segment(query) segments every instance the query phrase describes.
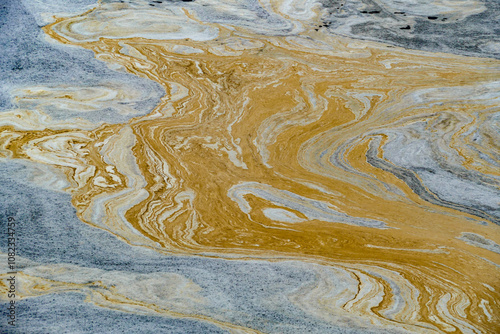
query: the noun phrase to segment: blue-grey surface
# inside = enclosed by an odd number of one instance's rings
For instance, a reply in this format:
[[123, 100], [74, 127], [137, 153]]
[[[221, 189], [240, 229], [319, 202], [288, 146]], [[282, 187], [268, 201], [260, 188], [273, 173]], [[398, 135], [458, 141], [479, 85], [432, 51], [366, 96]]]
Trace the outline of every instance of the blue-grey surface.
[[[355, 324], [340, 323], [335, 325], [310, 316], [288, 302], [290, 296], [307, 286], [316, 287], [320, 279], [314, 265], [301, 264], [297, 262], [235, 261], [197, 257], [165, 256], [144, 248], [130, 246], [105, 231], [86, 225], [78, 219], [70, 201], [70, 195], [61, 191], [44, 189], [55, 186], [40, 187], [32, 184], [35, 175], [40, 175], [37, 165], [23, 162], [8, 161], [0, 164], [0, 229], [5, 230], [8, 216], [16, 218], [17, 257], [35, 262], [19, 261], [19, 271], [29, 272], [39, 265], [61, 264], [77, 273], [75, 265], [84, 269], [79, 274], [78, 280], [85, 280], [86, 273], [89, 281], [95, 281], [95, 276], [103, 277], [106, 272], [118, 277], [133, 277], [134, 273], [139, 274], [172, 273], [184, 276], [202, 288], [201, 294], [209, 302], [198, 310], [214, 318], [269, 333], [377, 333], [376, 329], [368, 329]], [[211, 333], [212, 327], [193, 320], [187, 321], [162, 320], [158, 317], [146, 317], [134, 316], [91, 306], [81, 306], [83, 300], [78, 296], [62, 297], [57, 293], [23, 302], [19, 306], [18, 321], [28, 328], [27, 333], [40, 333], [33, 329], [47, 326], [43, 333], [59, 333], [59, 322], [67, 318], [65, 326], [67, 333], [100, 333], [91, 325], [82, 328], [83, 319], [92, 319], [98, 324], [105, 321], [105, 315], [118, 326], [123, 326], [132, 321], [139, 322], [150, 319], [159, 326], [171, 326], [173, 334], [179, 331], [198, 333]], [[0, 238], [0, 251], [7, 252], [6, 238]], [[2, 303], [0, 309], [4, 312], [8, 304]], [[94, 269], [101, 269], [93, 276], [89, 273]], [[54, 313], [47, 312], [44, 308], [54, 308]], [[75, 307], [78, 311], [73, 312], [69, 310]], [[47, 318], [39, 319], [44, 313]], [[6, 326], [3, 320], [0, 326]]]
[[[48, 287], [45, 295], [28, 294], [28, 298], [18, 301], [18, 326], [15, 330], [5, 325], [7, 303], [0, 304], [0, 333], [226, 333], [227, 324], [255, 329], [267, 333], [376, 333], [377, 327], [351, 309], [351, 314], [343, 316], [342, 295], [352, 294], [349, 300], [354, 302], [360, 289], [370, 290], [372, 302], [384, 294], [384, 289], [367, 279], [359, 285], [352, 272], [339, 268], [292, 261], [225, 260], [202, 257], [167, 256], [142, 247], [133, 247], [105, 231], [86, 224], [78, 219], [69, 193], [64, 192], [65, 176], [51, 167], [20, 160], [0, 161], [0, 229], [6, 231], [7, 217], [15, 217], [20, 293], [29, 290], [29, 282], [49, 280], [55, 284]], [[118, 66], [109, 68], [90, 51], [51, 42], [40, 28], [50, 21], [50, 14], [70, 15], [90, 9], [97, 1], [83, 0], [26, 0], [20, 1], [6, 0], [0, 6], [0, 111], [35, 110], [61, 122], [83, 117], [95, 126], [104, 123], [124, 123], [132, 117], [149, 113], [158, 103], [165, 92], [157, 83], [127, 73]], [[464, 0], [457, 5], [449, 2], [440, 10], [418, 1], [355, 0], [351, 1], [322, 1], [322, 23], [317, 29], [327, 29], [330, 33], [390, 43], [412, 49], [449, 52], [471, 56], [500, 58], [499, 25], [499, 1]], [[444, 159], [447, 150], [432, 145], [440, 140], [442, 132], [429, 133], [419, 121], [409, 126], [380, 131], [391, 139], [382, 146], [376, 132], [366, 159], [371, 165], [390, 172], [406, 182], [416, 193], [429, 202], [463, 211], [497, 223], [500, 216], [496, 200], [498, 179], [463, 169], [458, 161]], [[238, 1], [231, 10], [215, 2], [206, 7], [195, 0], [188, 5], [181, 0], [168, 2], [191, 6], [202, 21], [239, 26], [259, 34], [275, 36], [292, 35], [300, 30], [301, 24], [272, 13], [257, 1]], [[94, 291], [114, 297], [119, 295], [139, 303], [150, 303], [154, 306], [141, 315], [130, 305], [99, 304], [92, 299]], [[383, 278], [396, 294], [394, 311], [409, 306], [409, 314], [418, 302], [400, 294], [405, 288], [379, 273], [375, 266], [369, 275]], [[469, 244], [498, 252], [498, 244], [484, 237], [468, 233], [459, 239]], [[496, 137], [485, 124], [476, 135], [478, 141]], [[179, 295], [169, 296], [162, 290], [178, 283]], [[151, 7], [167, 6], [167, 1], [151, 1]], [[450, 184], [467, 190], [465, 194], [454, 193]], [[6, 238], [0, 238], [0, 251], [7, 252]], [[70, 293], [58, 290], [72, 284], [76, 288]], [[187, 318], [173, 318], [168, 312], [182, 313]], [[143, 294], [134, 289], [148, 281]], [[300, 9], [285, 12], [292, 15], [300, 16]], [[497, 114], [487, 120], [491, 123], [499, 122]], [[377, 153], [377, 145], [384, 148], [384, 156]], [[154, 307], [165, 311], [154, 316]], [[389, 326], [377, 332], [389, 333]], [[413, 138], [415, 132], [423, 138]]]
[[[122, 71], [111, 70], [102, 62], [95, 59], [91, 51], [48, 42], [36, 18], [20, 1], [3, 1], [0, 7], [0, 111], [15, 109], [37, 109], [49, 115], [54, 119], [70, 120], [77, 117], [86, 119], [95, 124], [124, 122], [131, 117], [149, 113], [158, 103], [165, 91], [158, 84]], [[85, 90], [95, 97], [78, 101], [67, 101], [60, 99], [69, 90], [78, 94]], [[21, 90], [38, 90], [45, 89], [47, 98], [41, 99], [45, 103], [39, 103], [32, 98], [33, 93]], [[53, 0], [43, 5], [59, 5], [63, 11], [71, 11], [71, 4]], [[38, 2], [26, 1], [32, 12], [36, 13]], [[82, 8], [77, 1], [75, 10]], [[58, 88], [65, 92], [58, 95]], [[117, 91], [119, 96], [112, 96]]]
[[[122, 312], [101, 308], [85, 302], [83, 294], [73, 293], [60, 293], [41, 296], [20, 301], [17, 306], [17, 327], [2, 328], [1, 334], [46, 334], [50, 333], [65, 334], [104, 333], [108, 334], [137, 333], [168, 333], [172, 334], [229, 333], [215, 326], [201, 322], [188, 319], [179, 319], [157, 316], [148, 316]], [[0, 309], [0, 317], [4, 320], [7, 316], [5, 304]]]
[[[476, 1], [472, 0], [458, 1], [438, 1], [432, 2], [416, 0], [401, 1], [385, 0], [323, 0], [322, 4], [326, 10], [323, 16], [323, 24], [317, 29], [328, 29], [331, 33], [387, 43], [411, 49], [417, 49], [435, 52], [446, 52], [471, 56], [500, 58], [500, 1], [493, 0]], [[442, 9], [435, 3], [443, 3]]]

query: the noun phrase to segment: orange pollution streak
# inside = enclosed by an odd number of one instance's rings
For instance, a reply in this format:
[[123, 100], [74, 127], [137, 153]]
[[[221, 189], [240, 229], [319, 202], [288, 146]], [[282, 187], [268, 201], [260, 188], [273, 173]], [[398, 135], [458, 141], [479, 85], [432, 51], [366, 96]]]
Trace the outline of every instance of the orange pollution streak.
[[[448, 123], [435, 118], [448, 107], [437, 105], [391, 109], [395, 101], [416, 91], [428, 88], [479, 85], [500, 77], [499, 61], [383, 48], [376, 43], [364, 43], [365, 47], [343, 55], [302, 50], [283, 37], [262, 37], [236, 28], [231, 31], [219, 25], [219, 39], [199, 42], [192, 40], [159, 40], [140, 38], [101, 38], [96, 41], [73, 41], [59, 32], [76, 18], [60, 18], [43, 29], [52, 39], [94, 51], [98, 59], [122, 66], [131, 73], [157, 82], [167, 91], [162, 103], [149, 115], [132, 119], [126, 124], [104, 125], [92, 130], [62, 130], [24, 131], [3, 127], [2, 133], [11, 134], [2, 151], [14, 158], [30, 159], [28, 148], [38, 150], [39, 154], [66, 159], [60, 151], [50, 149], [50, 141], [62, 140], [74, 164], [52, 163], [64, 171], [72, 183], [71, 193], [79, 218], [95, 226], [91, 218], [97, 199], [106, 199], [104, 218], [105, 228], [131, 243], [141, 243], [173, 253], [255, 258], [295, 258], [328, 265], [357, 267], [383, 285], [384, 298], [368, 310], [381, 318], [393, 302], [394, 292], [390, 285], [365, 268], [384, 268], [398, 273], [418, 290], [419, 329], [432, 328], [448, 332], [465, 331], [453, 319], [460, 319], [469, 326], [488, 333], [500, 332], [499, 285], [499, 255], [458, 240], [462, 232], [477, 233], [500, 244], [498, 225], [477, 223], [481, 218], [426, 201], [395, 175], [370, 164], [365, 156], [371, 145], [377, 145], [378, 156], [383, 159], [383, 143], [389, 139], [380, 134], [382, 142], [375, 142], [371, 131], [401, 126], [424, 119], [438, 127], [449, 127], [455, 113], [473, 118], [486, 106], [461, 101], [457, 110], [448, 110]], [[271, 199], [291, 193], [301, 197], [302, 204], [311, 210], [314, 202], [326, 203], [331, 209], [351, 218], [383, 222], [388, 228], [383, 229], [348, 223], [326, 221], [309, 216], [305, 210]], [[144, 183], [142, 195], [128, 199], [123, 194], [134, 187], [132, 180], [118, 163], [126, 150], [132, 153]], [[240, 37], [262, 45], [234, 55], [217, 53], [231, 37]], [[123, 209], [125, 220], [151, 242], [134, 241], [116, 212]], [[343, 169], [328, 159], [343, 145], [347, 145], [341, 156], [351, 169]], [[339, 50], [349, 50], [349, 40], [317, 35], [328, 43], [335, 43]], [[182, 54], [172, 51], [175, 45], [200, 49], [202, 53]], [[444, 317], [439, 300], [449, 293], [448, 318]], [[473, 164], [469, 158], [463, 166], [482, 172], [499, 173]], [[488, 320], [481, 307], [487, 301], [493, 321]], [[461, 143], [454, 142], [463, 157], [471, 155]], [[272, 219], [271, 212], [287, 213], [288, 219]], [[115, 165], [105, 159], [106, 150], [113, 150]], [[387, 191], [385, 184], [398, 191]], [[131, 205], [120, 207], [127, 199]], [[122, 138], [132, 138], [128, 145]], [[388, 70], [383, 64], [392, 62]], [[266, 197], [264, 191], [275, 195]]]

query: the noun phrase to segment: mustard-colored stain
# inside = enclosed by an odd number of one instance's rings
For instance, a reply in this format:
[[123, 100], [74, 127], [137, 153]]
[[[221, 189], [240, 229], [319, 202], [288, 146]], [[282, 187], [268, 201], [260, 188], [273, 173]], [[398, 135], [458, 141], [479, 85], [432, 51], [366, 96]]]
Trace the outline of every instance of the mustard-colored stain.
[[[499, 227], [475, 215], [427, 201], [414, 192], [410, 186], [392, 173], [370, 164], [366, 157], [372, 145], [378, 146], [377, 157], [384, 159], [383, 143], [390, 140], [380, 129], [396, 128], [423, 120], [438, 127], [434, 131], [454, 131], [451, 148], [464, 158], [463, 167], [481, 173], [500, 175], [465, 144], [460, 135], [469, 129], [454, 130], [458, 123], [436, 123], [435, 118], [444, 112], [478, 122], [482, 111], [495, 106], [493, 101], [480, 104], [465, 99], [452, 103], [421, 105], [411, 99], [413, 93], [436, 87], [480, 86], [500, 77], [500, 61], [390, 49], [366, 42], [363, 49], [350, 49], [349, 40], [308, 32], [312, 36], [338, 47], [330, 53], [299, 48], [284, 37], [265, 37], [219, 26], [219, 39], [205, 41], [134, 38], [101, 38], [92, 41], [71, 39], [64, 32], [71, 30], [74, 21], [85, 19], [90, 12], [75, 18], [60, 18], [42, 30], [55, 41], [94, 51], [98, 59], [123, 66], [130, 73], [153, 80], [165, 88], [166, 96], [150, 115], [133, 118], [126, 124], [104, 125], [92, 130], [22, 130], [11, 127], [2, 127], [2, 155], [13, 158], [28, 159], [53, 165], [63, 170], [71, 183], [72, 200], [81, 221], [108, 230], [128, 242], [175, 254], [274, 259], [296, 259], [326, 265], [355, 268], [380, 285], [384, 295], [375, 306], [360, 306], [371, 298], [369, 294], [344, 307], [402, 328], [420, 331], [466, 332], [467, 327], [485, 333], [500, 332], [499, 271], [500, 255], [458, 240], [462, 232], [477, 233], [500, 244]], [[387, 319], [385, 313], [395, 302], [391, 284], [370, 272], [370, 268], [395, 272], [399, 280], [408, 282], [417, 292], [414, 314]], [[331, 210], [360, 223], [325, 221], [307, 213], [315, 208], [312, 203], [326, 203]], [[238, 36], [258, 47], [239, 50], [237, 54], [224, 43]], [[182, 54], [174, 51], [176, 46], [193, 47], [201, 53]], [[297, 206], [286, 205], [284, 198], [290, 194], [298, 195]], [[498, 144], [492, 138], [484, 151], [498, 151]], [[385, 228], [364, 226], [362, 221], [379, 221]], [[104, 218], [98, 222], [92, 221], [92, 214], [98, 210]], [[483, 310], [485, 301], [490, 305], [488, 317]], [[281, 213], [284, 218], [272, 219], [271, 213]], [[343, 167], [332, 159], [333, 155], [343, 160]], [[132, 233], [123, 218], [140, 234]], [[374, 140], [377, 130], [382, 141], [378, 143]]]

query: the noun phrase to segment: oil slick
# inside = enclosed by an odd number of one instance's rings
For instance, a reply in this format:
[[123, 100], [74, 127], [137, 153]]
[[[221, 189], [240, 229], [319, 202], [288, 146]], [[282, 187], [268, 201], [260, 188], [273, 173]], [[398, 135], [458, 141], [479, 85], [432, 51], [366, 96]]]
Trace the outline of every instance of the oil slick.
[[[493, 333], [499, 331], [500, 222], [499, 131], [500, 62], [487, 26], [476, 48], [463, 49], [455, 39], [437, 39], [431, 48], [425, 26], [439, 25], [443, 36], [459, 22], [473, 22], [474, 29], [482, 29], [481, 16], [499, 9], [489, 1], [435, 1], [403, 10], [397, 1], [211, 1], [81, 1], [65, 10], [54, 0], [44, 7], [40, 4], [10, 5], [12, 12], [33, 19], [26, 36], [34, 36], [35, 24], [44, 25], [34, 44], [52, 54], [66, 52], [57, 70], [39, 66], [17, 73], [10, 58], [1, 64], [9, 67], [9, 81], [1, 85], [0, 175], [4, 184], [2, 214], [17, 214], [27, 229], [20, 242], [19, 295], [26, 308], [25, 332], [40, 325], [34, 320], [47, 296], [94, 317], [98, 310], [122, 323], [137, 322], [174, 332], [285, 333]], [[375, 34], [365, 29], [371, 22], [386, 27], [386, 33]], [[56, 315], [44, 324], [49, 332], [57, 332]], [[0, 266], [3, 290], [8, 270]], [[398, 24], [421, 27], [406, 32]]]

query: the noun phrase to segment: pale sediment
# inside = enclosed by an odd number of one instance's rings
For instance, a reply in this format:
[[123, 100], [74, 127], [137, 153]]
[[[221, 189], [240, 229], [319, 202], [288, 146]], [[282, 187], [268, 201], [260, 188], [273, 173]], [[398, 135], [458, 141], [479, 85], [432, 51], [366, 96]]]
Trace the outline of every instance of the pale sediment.
[[[462, 1], [460, 6], [444, 1], [435, 1], [432, 13], [419, 3], [402, 20], [375, 18], [401, 9], [392, 1], [361, 2], [293, 1], [102, 1], [94, 7], [84, 1], [61, 17], [49, 19], [38, 6], [30, 7], [35, 19], [16, 6], [19, 15], [48, 24], [42, 28], [49, 42], [37, 37], [34, 49], [45, 49], [49, 56], [68, 48], [69, 57], [58, 60], [60, 67], [75, 65], [70, 77], [42, 65], [23, 70], [17, 77], [12, 66], [3, 87], [0, 142], [3, 216], [17, 216], [25, 225], [20, 248], [19, 294], [34, 316], [46, 295], [68, 296], [67, 305], [82, 305], [81, 294], [93, 305], [79, 306], [88, 317], [103, 309], [121, 324], [145, 320], [173, 332], [292, 333], [311, 331], [317, 333], [430, 333], [435, 332], [490, 333], [500, 330], [498, 301], [500, 194], [498, 110], [500, 98], [500, 63], [494, 50], [479, 52], [496, 41], [486, 33], [478, 41], [478, 47], [465, 50], [456, 40], [439, 37], [431, 51], [430, 44], [413, 45], [393, 21], [419, 23], [415, 36], [428, 42], [427, 25], [441, 23], [444, 33], [458, 22], [472, 22], [475, 30], [485, 25], [477, 15], [491, 15], [492, 2]], [[372, 34], [368, 27], [382, 25], [397, 35]], [[423, 16], [445, 16], [448, 20], [423, 23]], [[351, 14], [356, 6], [379, 13]], [[31, 331], [38, 323], [31, 319], [26, 328]], [[388, 41], [412, 50], [382, 44]], [[47, 320], [48, 332], [58, 327]], [[442, 52], [489, 57], [466, 57]], [[335, 23], [324, 23], [328, 16], [335, 18]], [[34, 25], [24, 34], [33, 36]], [[135, 314], [125, 320], [122, 312]], [[17, 61], [9, 58], [1, 66]], [[58, 7], [55, 0], [47, 8]]]

